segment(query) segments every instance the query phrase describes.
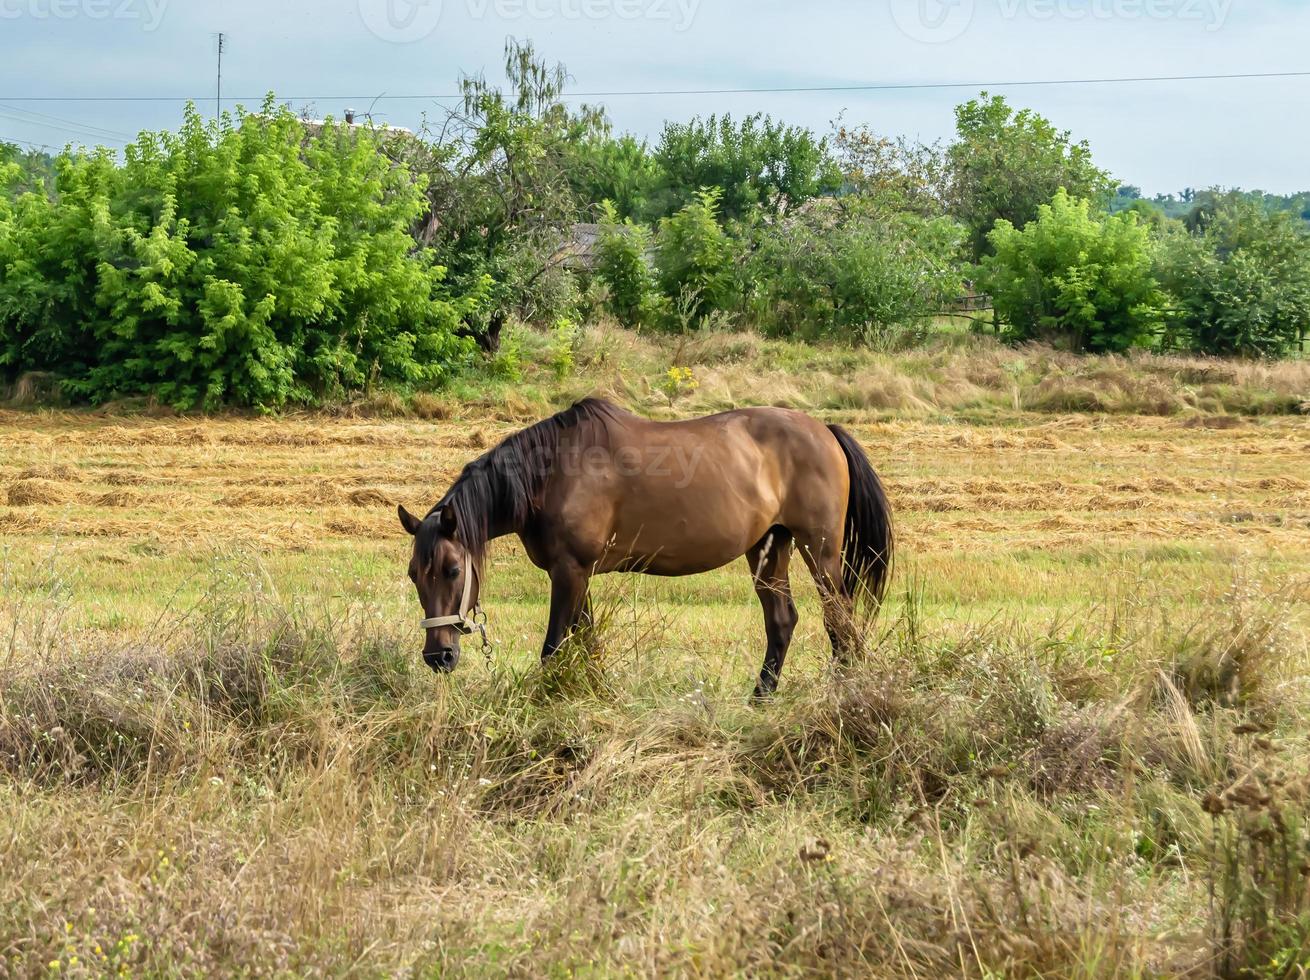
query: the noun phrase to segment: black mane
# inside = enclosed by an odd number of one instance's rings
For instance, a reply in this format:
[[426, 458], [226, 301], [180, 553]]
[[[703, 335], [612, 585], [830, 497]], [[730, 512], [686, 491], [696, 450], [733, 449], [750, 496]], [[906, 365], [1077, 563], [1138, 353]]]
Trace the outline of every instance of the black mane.
[[[490, 451], [467, 465], [443, 499], [429, 513], [428, 517], [448, 507], [452, 511], [458, 539], [479, 567], [483, 561], [491, 534], [522, 527], [541, 505], [541, 496], [558, 459], [563, 435], [580, 429], [584, 435], [580, 445], [595, 445], [604, 439], [606, 421], [613, 418], [619, 410], [611, 402], [590, 397], [553, 416], [512, 435]], [[440, 533], [440, 522], [425, 519], [417, 537], [421, 553], [430, 553]]]

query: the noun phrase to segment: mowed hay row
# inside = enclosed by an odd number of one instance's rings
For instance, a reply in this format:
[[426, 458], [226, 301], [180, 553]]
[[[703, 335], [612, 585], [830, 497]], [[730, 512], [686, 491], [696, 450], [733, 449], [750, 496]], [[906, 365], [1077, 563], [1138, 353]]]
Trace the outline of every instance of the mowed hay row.
[[[467, 461], [511, 428], [503, 423], [302, 419], [110, 422], [78, 414], [36, 418], [7, 413], [0, 428], [6, 463], [0, 465], [0, 489], [8, 509], [0, 518], [0, 532], [28, 536], [50, 534], [137, 538], [150, 535], [161, 514], [175, 512], [187, 533], [287, 543], [306, 525], [321, 527], [328, 539], [390, 535], [396, 503], [417, 511], [435, 502]], [[1033, 424], [968, 426], [909, 419], [851, 425], [868, 450], [921, 547], [935, 552], [965, 528], [974, 540], [992, 533], [1010, 539], [1026, 528], [1045, 546], [1058, 534], [1105, 535], [1127, 541], [1173, 535], [1207, 541], [1264, 539], [1303, 547], [1310, 504], [1310, 480], [1305, 475], [1305, 425], [1288, 419], [1242, 424], [1238, 430], [1191, 427], [1167, 418], [1062, 416]]]

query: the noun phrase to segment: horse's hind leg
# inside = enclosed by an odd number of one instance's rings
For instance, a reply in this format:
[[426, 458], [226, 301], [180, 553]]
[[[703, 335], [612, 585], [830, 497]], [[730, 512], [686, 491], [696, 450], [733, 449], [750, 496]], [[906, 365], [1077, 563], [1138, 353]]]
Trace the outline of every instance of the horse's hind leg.
[[779, 678], [798, 618], [797, 611], [791, 595], [788, 575], [791, 546], [791, 534], [781, 527], [775, 527], [761, 542], [748, 551], [746, 556], [764, 614], [767, 637], [767, 646], [764, 664], [754, 695], [757, 700], [768, 697], [775, 692]]
[[839, 665], [848, 664], [860, 647], [855, 621], [853, 597], [847, 592], [842, 575], [842, 557], [840, 549], [840, 538], [802, 536], [797, 534], [797, 545], [818, 587], [826, 629], [833, 647], [834, 657]]

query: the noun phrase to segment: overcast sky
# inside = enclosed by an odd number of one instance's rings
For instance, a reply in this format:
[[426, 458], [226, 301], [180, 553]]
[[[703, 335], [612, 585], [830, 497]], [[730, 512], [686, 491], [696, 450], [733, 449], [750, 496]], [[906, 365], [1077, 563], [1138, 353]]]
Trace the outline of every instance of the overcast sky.
[[[1310, 69], [1310, 4], [1300, 0], [721, 0], [147, 0], [0, 0], [0, 137], [59, 147], [69, 140], [119, 145], [141, 128], [174, 127], [182, 114], [180, 102], [19, 102], [21, 96], [155, 96], [196, 98], [205, 112], [214, 112], [216, 31], [228, 33], [223, 89], [230, 98], [256, 99], [269, 90], [339, 117], [347, 102], [363, 111], [375, 95], [449, 95], [461, 71], [498, 77], [505, 36], [534, 40], [542, 53], [567, 65], [578, 92], [827, 86], [1298, 71]], [[1150, 193], [1221, 184], [1286, 192], [1310, 189], [1309, 78], [994, 88], [1091, 142], [1098, 162]], [[716, 112], [764, 112], [824, 132], [839, 114], [883, 132], [930, 140], [950, 135], [953, 106], [976, 92], [959, 90], [610, 96], [603, 99], [617, 128], [653, 137], [666, 119]], [[381, 98], [376, 105], [380, 120], [413, 128], [432, 101]]]

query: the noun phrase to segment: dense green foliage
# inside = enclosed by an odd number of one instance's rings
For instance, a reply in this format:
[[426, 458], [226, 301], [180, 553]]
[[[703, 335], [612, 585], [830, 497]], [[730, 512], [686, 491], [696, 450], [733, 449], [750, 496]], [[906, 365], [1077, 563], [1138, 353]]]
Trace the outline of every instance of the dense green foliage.
[[26, 192], [51, 192], [54, 184], [54, 160], [46, 153], [38, 149], [25, 150], [18, 145], [0, 141], [0, 170], [4, 170], [8, 176], [0, 183], [0, 197], [14, 198]]
[[1295, 216], [1285, 211], [1270, 212], [1246, 195], [1235, 194], [1215, 200], [1194, 232], [1176, 229], [1164, 238], [1161, 261], [1161, 276], [1173, 299], [1174, 327], [1185, 344], [1206, 353], [1254, 356], [1281, 356], [1291, 352], [1310, 329], [1310, 236]]
[[829, 152], [828, 143], [803, 128], [785, 125], [759, 113], [737, 123], [728, 115], [666, 123], [654, 150], [630, 136], [590, 140], [577, 151], [574, 161], [574, 186], [587, 202], [612, 201], [621, 217], [654, 223], [696, 202], [699, 192], [713, 187], [719, 192], [718, 218], [725, 223], [745, 219], [760, 211], [784, 214], [816, 197], [835, 193], [842, 184], [842, 173]]
[[363, 127], [306, 125], [270, 101], [260, 113], [207, 124], [192, 110], [178, 133], [146, 133], [118, 158], [108, 150], [69, 150], [53, 158], [0, 143], [0, 383], [32, 370], [53, 373], [66, 394], [92, 402], [145, 394], [181, 407], [238, 405], [269, 409], [350, 395], [376, 382], [424, 388], [441, 385], [472, 362], [479, 345], [497, 372], [514, 358], [497, 356], [503, 327], [510, 320], [557, 326], [604, 312], [627, 325], [684, 331], [732, 323], [778, 335], [871, 342], [895, 326], [920, 329], [964, 298], [971, 313], [995, 301], [995, 325], [1012, 341], [1044, 340], [1077, 350], [1118, 351], [1141, 345], [1250, 356], [1279, 356], [1301, 350], [1310, 316], [1310, 197], [1190, 190], [1149, 201], [1096, 166], [1089, 147], [1035, 113], [986, 94], [957, 108], [954, 140], [924, 145], [839, 121], [830, 139], [764, 116], [710, 116], [666, 124], [656, 144], [614, 132], [603, 109], [568, 102], [566, 70], [512, 39], [505, 48], [505, 86], [465, 76], [460, 103], [418, 136]]
[[600, 224], [595, 270], [597, 277], [608, 288], [607, 305], [610, 313], [626, 326], [640, 326], [653, 316], [654, 281], [648, 261], [652, 238], [646, 228], [627, 219], [621, 221], [613, 204], [607, 201], [603, 205], [604, 221]]
[[488, 351], [497, 349], [501, 324], [510, 316], [546, 323], [574, 313], [578, 298], [577, 286], [555, 260], [571, 226], [584, 218], [586, 210], [574, 195], [568, 175], [579, 147], [607, 137], [607, 124], [601, 111], [585, 106], [574, 112], [561, 100], [567, 76], [562, 65], [550, 66], [538, 58], [532, 46], [511, 41], [506, 48], [504, 69], [509, 85], [500, 90], [479, 76], [461, 80], [462, 102], [427, 139], [402, 141], [388, 151], [426, 179], [429, 210], [418, 237], [449, 271], [450, 288], [458, 294], [490, 288], [488, 300], [468, 323], [469, 331]]
[[654, 196], [657, 216], [669, 215], [695, 202], [701, 189], [714, 188], [720, 192], [719, 213], [722, 221], [740, 220], [758, 209], [782, 214], [821, 194], [834, 191], [840, 185], [840, 175], [827, 152], [826, 141], [816, 139], [808, 130], [787, 126], [762, 115], [749, 116], [738, 125], [727, 115], [666, 125], [655, 155], [660, 184]]
[[1003, 97], [981, 97], [957, 108], [957, 140], [947, 151], [950, 169], [949, 201], [952, 212], [967, 228], [969, 245], [976, 259], [988, 253], [992, 228], [1002, 219], [1021, 230], [1062, 187], [1075, 197], [1097, 200], [1109, 194], [1113, 185], [1107, 173], [1094, 165], [1089, 146], [1056, 129], [1049, 121], [1029, 110], [1014, 111]]
[[719, 223], [720, 191], [715, 188], [699, 192], [694, 201], [660, 224], [656, 259], [660, 283], [666, 296], [685, 305], [690, 314], [700, 317], [711, 311], [728, 311], [734, 302], [733, 251], [732, 241]]
[[1122, 351], [1147, 341], [1160, 322], [1160, 294], [1153, 274], [1149, 233], [1132, 212], [1114, 216], [1092, 215], [1088, 201], [1074, 199], [1062, 188], [1021, 231], [1002, 218], [989, 237], [995, 253], [984, 259], [978, 284], [992, 296], [999, 320], [1010, 337], [1018, 341], [1040, 339], [1080, 351], [1105, 352]]
[[770, 332], [789, 335], [827, 336], [856, 340], [889, 326], [911, 322], [944, 308], [963, 292], [962, 273], [958, 260], [961, 242], [960, 227], [946, 218], [926, 219], [910, 213], [887, 212], [858, 201], [826, 202], [829, 206], [812, 208], [790, 220], [768, 224], [759, 229], [749, 265], [749, 279], [756, 292], [753, 309], [756, 322]]
[[466, 355], [466, 344], [454, 335], [461, 316], [479, 298], [473, 289], [457, 303], [445, 296], [440, 267], [414, 255], [410, 228], [423, 210], [422, 190], [405, 171], [389, 165], [370, 135], [329, 125], [310, 136], [296, 117], [269, 104], [262, 113], [206, 125], [192, 109], [179, 133], [145, 134], [127, 149], [121, 167], [105, 152], [64, 154], [58, 161], [57, 194], [24, 193], [0, 220], [0, 369], [10, 375], [33, 370], [59, 372], [69, 393], [95, 401], [148, 393], [181, 408], [235, 404], [268, 409], [362, 388], [376, 380], [426, 386], [440, 382]]
[[1140, 187], [1126, 184], [1118, 187], [1109, 205], [1111, 211], [1125, 210], [1133, 206], [1147, 205], [1166, 217], [1193, 223], [1195, 214], [1211, 209], [1220, 200], [1238, 198], [1257, 204], [1266, 211], [1286, 213], [1305, 222], [1310, 222], [1310, 192], [1280, 195], [1257, 191], [1207, 189], [1201, 190], [1186, 188], [1175, 194], [1158, 194], [1149, 199], [1144, 198]]
[[575, 199], [581, 203], [610, 202], [619, 217], [643, 221], [658, 211], [652, 199], [657, 192], [661, 181], [659, 166], [646, 143], [627, 133], [615, 138], [606, 133], [592, 137], [574, 148], [567, 168]]

